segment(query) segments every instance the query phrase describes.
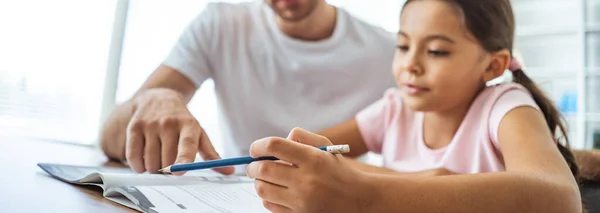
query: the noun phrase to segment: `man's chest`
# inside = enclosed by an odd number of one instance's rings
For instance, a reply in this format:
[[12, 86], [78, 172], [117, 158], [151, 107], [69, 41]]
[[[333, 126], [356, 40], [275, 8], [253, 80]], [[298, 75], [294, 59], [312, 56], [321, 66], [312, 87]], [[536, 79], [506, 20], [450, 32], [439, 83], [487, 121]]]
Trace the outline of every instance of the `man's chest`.
[[386, 86], [393, 86], [385, 83], [392, 81], [391, 66], [391, 61], [384, 62], [369, 56], [362, 57], [357, 54], [340, 54], [336, 59], [329, 55], [324, 56], [305, 54], [296, 54], [283, 51], [276, 51], [267, 49], [244, 55], [239, 54], [235, 57], [225, 57], [213, 66], [215, 83], [220, 84], [224, 87], [234, 87], [239, 90], [260, 92], [265, 94], [302, 96], [307, 95], [316, 95], [316, 93], [343, 94], [360, 85], [379, 84], [386, 84]]

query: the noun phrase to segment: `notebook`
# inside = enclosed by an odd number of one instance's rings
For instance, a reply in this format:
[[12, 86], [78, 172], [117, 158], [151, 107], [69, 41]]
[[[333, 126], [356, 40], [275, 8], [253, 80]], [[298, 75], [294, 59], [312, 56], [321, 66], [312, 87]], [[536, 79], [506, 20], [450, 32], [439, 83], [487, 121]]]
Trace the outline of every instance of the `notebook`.
[[192, 212], [213, 213], [238, 213], [255, 213], [270, 212], [262, 206], [262, 201], [256, 194], [254, 187], [253, 179], [243, 176], [224, 176], [212, 171], [190, 172], [183, 176], [177, 176], [157, 174], [137, 174], [128, 169], [101, 167], [90, 167], [58, 164], [38, 163], [39, 167], [56, 179], [73, 184], [96, 186], [102, 188], [103, 196], [107, 199], [141, 212], [156, 213], [166, 212], [173, 213], [179, 212], [184, 213]]

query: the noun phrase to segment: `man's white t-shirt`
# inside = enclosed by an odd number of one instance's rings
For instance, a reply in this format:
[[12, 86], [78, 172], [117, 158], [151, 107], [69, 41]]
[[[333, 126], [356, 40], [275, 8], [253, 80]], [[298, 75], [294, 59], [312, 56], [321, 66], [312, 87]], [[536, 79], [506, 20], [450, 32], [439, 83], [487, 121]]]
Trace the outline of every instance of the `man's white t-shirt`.
[[318, 131], [352, 119], [357, 112], [379, 99], [385, 90], [394, 85], [394, 81], [391, 68], [395, 45], [395, 39], [393, 34], [370, 25], [353, 17], [343, 10], [338, 8], [335, 30], [330, 38], [321, 41], [311, 42], [294, 39], [282, 33], [275, 23], [276, 15], [264, 1], [235, 4], [223, 3], [210, 3], [199, 16], [194, 19], [183, 33], [163, 64], [173, 68], [187, 76], [199, 87], [205, 80], [210, 78], [214, 81], [219, 113], [218, 117], [226, 151], [220, 155], [224, 157], [234, 157], [248, 154], [250, 144], [257, 139], [269, 136], [285, 137], [293, 127], [300, 127], [312, 131]]

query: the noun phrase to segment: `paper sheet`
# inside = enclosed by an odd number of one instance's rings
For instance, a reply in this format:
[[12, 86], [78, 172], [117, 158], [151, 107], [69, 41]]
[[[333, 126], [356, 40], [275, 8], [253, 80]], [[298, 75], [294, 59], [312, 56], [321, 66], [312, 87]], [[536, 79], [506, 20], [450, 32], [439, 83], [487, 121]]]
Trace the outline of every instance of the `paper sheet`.
[[184, 176], [163, 175], [153, 174], [133, 174], [111, 173], [103, 173], [105, 187], [110, 188], [110, 187], [129, 186], [138, 186], [161, 185], [184, 185], [205, 184], [213, 182], [239, 182], [243, 181], [248, 182], [252, 182], [251, 178], [240, 176], [198, 176], [198, 174], [192, 174]]
[[87, 167], [66, 165], [54, 164], [40, 164], [40, 167], [55, 176], [71, 182], [82, 183], [92, 183], [95, 185], [102, 185], [106, 188], [124, 186], [157, 185], [180, 185], [203, 184], [209, 182], [228, 182], [253, 181], [245, 176], [224, 176], [215, 172], [208, 170], [189, 172], [183, 176], [179, 176], [142, 173], [144, 174], [137, 174], [128, 169], [118, 168], [96, 167]]
[[64, 180], [78, 184], [88, 184], [100, 186], [104, 189], [104, 196], [113, 201], [137, 210], [145, 212], [179, 212], [186, 213], [190, 212], [199, 213], [256, 213], [269, 212], [262, 207], [262, 202], [255, 192], [253, 179], [243, 176], [224, 176], [210, 171], [192, 172], [188, 173], [184, 176], [136, 174], [127, 169], [120, 169], [85, 167], [41, 163], [40, 167], [49, 173]]
[[102, 173], [104, 172], [118, 174], [130, 174], [134, 173], [130, 170], [125, 168], [119, 168], [97, 167], [90, 167], [69, 165], [55, 164], [41, 163], [37, 165], [48, 173], [63, 179], [67, 181], [76, 182], [85, 177], [95, 172]]
[[269, 213], [262, 205], [262, 201], [255, 193], [253, 182], [243, 182], [241, 183], [214, 183], [203, 185], [160, 186], [146, 186], [124, 187], [117, 188], [117, 190], [125, 194], [141, 209], [147, 212], [176, 212], [186, 213], [190, 212], [201, 213]]

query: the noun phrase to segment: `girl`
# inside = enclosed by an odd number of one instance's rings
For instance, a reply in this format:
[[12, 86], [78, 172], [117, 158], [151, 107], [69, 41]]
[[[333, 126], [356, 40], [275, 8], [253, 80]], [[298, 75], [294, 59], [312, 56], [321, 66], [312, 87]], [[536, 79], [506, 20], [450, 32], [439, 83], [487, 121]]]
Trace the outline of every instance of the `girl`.
[[[274, 212], [473, 212], [582, 212], [581, 199], [576, 181], [577, 169], [570, 150], [560, 143], [568, 144], [558, 111], [525, 74], [511, 56], [514, 34], [514, 18], [509, 0], [408, 0], [402, 10], [400, 30], [397, 36], [397, 49], [393, 68], [398, 88], [388, 90], [382, 99], [360, 112], [354, 120], [322, 132], [321, 136], [299, 129], [293, 130], [287, 138], [266, 138], [255, 142], [249, 151], [252, 156], [274, 155], [285, 162], [254, 162], [247, 167], [247, 175], [256, 179], [256, 189], [266, 208]], [[370, 151], [383, 154], [385, 168], [371, 167], [316, 149], [312, 146], [329, 145], [331, 141], [335, 144], [350, 144], [353, 157]], [[515, 82], [486, 87], [487, 82], [501, 75], [508, 68]], [[412, 172], [429, 171], [448, 171], [457, 175], [423, 178], [422, 174], [439, 175], [435, 172], [419, 173], [419, 179]]]

